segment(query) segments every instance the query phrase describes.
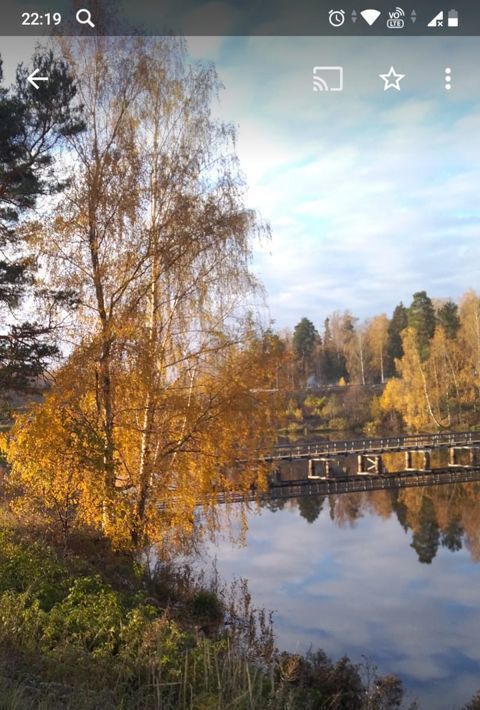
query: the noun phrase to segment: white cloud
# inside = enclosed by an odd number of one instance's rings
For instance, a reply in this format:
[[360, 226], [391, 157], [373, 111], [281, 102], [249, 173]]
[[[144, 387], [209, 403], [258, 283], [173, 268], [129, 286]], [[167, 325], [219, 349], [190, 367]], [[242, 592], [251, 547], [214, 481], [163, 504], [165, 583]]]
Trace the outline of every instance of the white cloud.
[[[239, 153], [249, 184], [249, 201], [272, 224], [272, 243], [256, 249], [254, 267], [267, 286], [270, 306], [278, 326], [291, 325], [305, 314], [319, 323], [331, 309], [351, 308], [363, 317], [392, 309], [400, 299], [408, 302], [413, 292], [425, 288], [435, 297], [457, 296], [477, 281], [473, 265], [480, 257], [478, 193], [480, 186], [480, 145], [476, 139], [480, 110], [474, 99], [471, 63], [471, 43], [463, 37], [462, 43], [397, 38], [395, 49], [384, 39], [364, 41], [354, 39], [257, 37], [230, 39], [215, 49], [220, 75], [227, 88], [222, 95], [221, 116], [240, 124]], [[314, 94], [311, 85], [312, 66], [320, 64], [345, 66], [345, 91], [341, 94]], [[383, 92], [378, 74], [393, 63], [406, 76], [401, 93]], [[443, 87], [445, 65], [453, 66], [454, 90], [448, 94]]]

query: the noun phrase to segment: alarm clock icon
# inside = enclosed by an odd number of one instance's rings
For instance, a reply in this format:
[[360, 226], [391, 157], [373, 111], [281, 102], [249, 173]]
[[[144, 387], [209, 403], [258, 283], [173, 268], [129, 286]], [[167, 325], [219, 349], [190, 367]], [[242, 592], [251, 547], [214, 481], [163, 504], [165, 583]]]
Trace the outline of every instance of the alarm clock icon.
[[329, 20], [330, 24], [334, 27], [340, 27], [344, 24], [345, 20], [345, 10], [329, 10]]

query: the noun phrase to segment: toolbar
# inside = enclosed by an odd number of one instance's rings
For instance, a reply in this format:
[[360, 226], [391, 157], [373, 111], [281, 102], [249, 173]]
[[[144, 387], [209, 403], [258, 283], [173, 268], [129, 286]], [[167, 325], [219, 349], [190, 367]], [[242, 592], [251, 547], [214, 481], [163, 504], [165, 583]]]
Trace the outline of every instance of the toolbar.
[[178, 2], [171, 0], [137, 0], [134, 5], [126, 0], [113, 3], [107, 0], [94, 0], [81, 6], [73, 0], [39, 0], [24, 7], [18, 0], [2, 10], [1, 34], [6, 35], [39, 35], [52, 34], [75, 35], [159, 35], [172, 32], [187, 35], [242, 36], [246, 35], [295, 36], [424, 36], [443, 37], [455, 35], [480, 35], [480, 6], [476, 3], [453, 0], [454, 6], [422, 1], [414, 5], [380, 3], [372, 6], [337, 3], [329, 4], [307, 0], [262, 0], [220, 0], [216, 2], [189, 0]]

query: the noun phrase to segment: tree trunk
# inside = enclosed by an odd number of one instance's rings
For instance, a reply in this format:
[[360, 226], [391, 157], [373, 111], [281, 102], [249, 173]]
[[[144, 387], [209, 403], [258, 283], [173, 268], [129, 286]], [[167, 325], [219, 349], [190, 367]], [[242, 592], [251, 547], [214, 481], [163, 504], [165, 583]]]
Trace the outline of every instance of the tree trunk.
[[[111, 372], [111, 355], [113, 340], [111, 329], [106, 309], [103, 283], [98, 255], [98, 248], [97, 233], [93, 216], [90, 217], [89, 241], [92, 269], [98, 312], [101, 323], [101, 350], [99, 362], [99, 400], [101, 408], [100, 415], [102, 424], [104, 443], [104, 486], [103, 523], [104, 529], [108, 524], [108, 519], [111, 514], [112, 504], [115, 493], [115, 471], [114, 414]], [[95, 213], [93, 209], [91, 215]]]
[[[144, 526], [147, 503], [153, 475], [152, 464], [153, 427], [155, 415], [157, 378], [156, 374], [158, 302], [159, 276], [159, 240], [157, 220], [158, 204], [157, 200], [159, 147], [158, 146], [158, 125], [154, 124], [153, 147], [151, 158], [152, 163], [150, 181], [151, 222], [150, 227], [151, 240], [150, 279], [148, 297], [147, 326], [146, 361], [145, 366], [146, 378], [145, 385], [146, 391], [141, 434], [137, 500], [133, 525], [132, 542], [135, 548], [142, 546], [144, 539]], [[159, 97], [157, 93], [154, 108], [156, 115], [160, 110], [158, 102]]]
[[[140, 459], [138, 477], [138, 490], [132, 538], [133, 545], [137, 548], [142, 544], [144, 535], [143, 531], [147, 504], [152, 475], [152, 442], [156, 400], [156, 340], [158, 297], [158, 280], [157, 255], [155, 252], [152, 257], [148, 310], [146, 359], [145, 368], [146, 377], [144, 385], [146, 390], [143, 413], [140, 448]], [[154, 240], [154, 252], [156, 249], [156, 240]]]
[[361, 336], [359, 334], [358, 339], [359, 351], [359, 355], [361, 371], [361, 379], [362, 385], [366, 385], [365, 376], [364, 361], [363, 344], [363, 340]]

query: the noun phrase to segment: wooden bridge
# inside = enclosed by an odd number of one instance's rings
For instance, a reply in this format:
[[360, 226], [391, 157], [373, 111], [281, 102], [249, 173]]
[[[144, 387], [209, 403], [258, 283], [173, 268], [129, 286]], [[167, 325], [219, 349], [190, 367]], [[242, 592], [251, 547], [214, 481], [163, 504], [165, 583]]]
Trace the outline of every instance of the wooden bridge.
[[374, 476], [363, 474], [352, 476], [329, 478], [318, 480], [305, 479], [296, 481], [287, 481], [283, 483], [272, 483], [267, 491], [263, 492], [252, 490], [247, 493], [229, 493], [217, 492], [214, 496], [214, 502], [219, 504], [254, 501], [267, 502], [271, 500], [285, 499], [313, 495], [325, 495], [366, 492], [380, 490], [407, 488], [480, 481], [480, 468], [463, 468], [461, 469], [442, 469], [430, 472], [403, 472], [383, 474]]
[[[273, 483], [264, 491], [258, 491], [253, 488], [246, 492], [225, 492], [219, 491], [211, 494], [209, 502], [215, 504], [226, 504], [255, 502], [266, 503], [270, 501], [316, 495], [333, 495], [374, 491], [461, 483], [480, 482], [480, 467], [475, 469], [467, 468], [454, 470], [448, 469], [437, 470], [429, 473], [423, 472], [406, 472], [392, 473], [374, 476], [363, 475], [329, 478], [318, 480], [305, 479], [280, 483]], [[164, 504], [159, 504], [160, 509], [165, 508]]]
[[[317, 441], [293, 445], [276, 446], [273, 452], [258, 456], [255, 460], [270, 463], [303, 459], [307, 461], [307, 477], [296, 480], [283, 480], [274, 470], [267, 491], [257, 491], [254, 486], [249, 492], [212, 492], [211, 501], [218, 504], [253, 501], [264, 501], [311, 495], [324, 495], [460, 483], [480, 481], [480, 432], [447, 432], [441, 433], [355, 439], [336, 441]], [[353, 475], [339, 475], [332, 471], [332, 464], [337, 457], [357, 455], [357, 473]], [[382, 453], [405, 452], [405, 470], [394, 472], [384, 472]], [[448, 449], [448, 465], [433, 470], [430, 466], [432, 450]], [[462, 451], [467, 453], [468, 463], [461, 463], [459, 455]], [[252, 464], [252, 459], [239, 459], [238, 463], [244, 465]]]
[[424, 434], [389, 437], [351, 439], [338, 441], [328, 441], [322, 440], [292, 445], [280, 445], [275, 447], [273, 454], [266, 455], [263, 460], [267, 461], [290, 460], [297, 458], [309, 458], [316, 456], [362, 454], [379, 454], [387, 452], [430, 450], [455, 447], [460, 448], [474, 446], [480, 447], [480, 432], [447, 432], [443, 433]]
[[468, 465], [475, 468], [480, 458], [480, 432], [448, 432], [441, 433], [355, 439], [336, 441], [316, 441], [293, 445], [280, 445], [261, 459], [270, 463], [303, 459], [308, 460], [308, 478], [323, 478], [330, 475], [333, 463], [339, 457], [357, 455], [357, 473], [377, 475], [382, 473], [384, 469], [382, 455], [386, 453], [404, 452], [405, 458], [405, 471], [431, 471], [431, 451], [448, 449], [448, 467], [465, 466], [459, 462], [459, 453], [465, 450], [468, 454]]

